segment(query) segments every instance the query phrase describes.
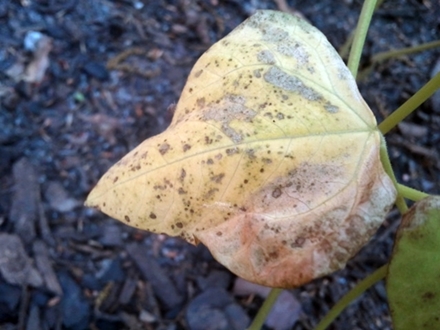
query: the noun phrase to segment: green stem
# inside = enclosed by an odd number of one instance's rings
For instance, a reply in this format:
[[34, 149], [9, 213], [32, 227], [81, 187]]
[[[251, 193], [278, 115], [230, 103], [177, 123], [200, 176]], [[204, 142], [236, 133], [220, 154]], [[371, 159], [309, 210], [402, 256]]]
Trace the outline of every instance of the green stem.
[[399, 123], [416, 109], [436, 91], [440, 86], [440, 71], [418, 91], [395, 111], [381, 122], [378, 126], [382, 134], [386, 134]]
[[[340, 54], [341, 58], [345, 59], [349, 52], [351, 46], [353, 42], [354, 34], [355, 31], [353, 29], [349, 35], [347, 39], [344, 44], [340, 47], [339, 52], [339, 56]], [[375, 11], [380, 7], [384, 0], [378, 0], [375, 7]]]
[[382, 52], [381, 52], [377, 54], [372, 57], [372, 62], [375, 63], [400, 56], [406, 55], [431, 49], [433, 48], [440, 47], [440, 40], [436, 40], [438, 41], [435, 41], [416, 46], [412, 47], [403, 48], [401, 49]]
[[[391, 164], [387, 150], [385, 138], [381, 135], [380, 155], [383, 166], [386, 173], [388, 174], [392, 181], [397, 191], [398, 191], [398, 183], [397, 181], [393, 170]], [[405, 201], [403, 197], [400, 193], [398, 193], [396, 201], [396, 205], [402, 215], [408, 210], [408, 208]]]
[[421, 200], [430, 196], [430, 195], [418, 190], [409, 187], [401, 184], [397, 184], [397, 188], [399, 195], [403, 196], [405, 198], [416, 202]]
[[257, 314], [252, 323], [248, 329], [249, 330], [260, 330], [263, 325], [265, 320], [273, 305], [282, 291], [282, 289], [275, 288], [270, 291], [270, 292], [268, 296], [265, 300], [263, 304], [260, 308]]
[[356, 77], [363, 48], [368, 30], [371, 20], [376, 4], [376, 0], [365, 0], [356, 29], [348, 61], [347, 65], [353, 76]]
[[354, 33], [356, 31], [352, 30], [345, 42], [339, 49], [339, 52], [338, 52], [341, 57], [341, 58], [345, 59], [347, 56], [353, 43]]
[[347, 306], [368, 289], [375, 284], [381, 280], [386, 276], [387, 272], [388, 264], [386, 264], [378, 269], [363, 280], [361, 281], [354, 287], [344, 296], [340, 299], [337, 303], [326, 315], [315, 328], [315, 330], [323, 330], [327, 328], [340, 314]]

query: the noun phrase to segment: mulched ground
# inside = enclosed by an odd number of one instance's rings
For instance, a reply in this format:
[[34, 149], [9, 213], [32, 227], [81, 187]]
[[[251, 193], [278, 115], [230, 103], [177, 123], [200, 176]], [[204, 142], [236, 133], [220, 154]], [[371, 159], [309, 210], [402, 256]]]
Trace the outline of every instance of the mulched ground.
[[[171, 118], [170, 106], [176, 102], [191, 67], [203, 52], [257, 9], [285, 9], [282, 1], [194, 0], [157, 1], [55, 0], [0, 1], [0, 329], [243, 329], [254, 316], [267, 292], [260, 288], [249, 288], [217, 263], [203, 246], [194, 247], [178, 239], [141, 232], [123, 225], [94, 210], [82, 207], [85, 197], [103, 173], [114, 163], [143, 140], [165, 129]], [[392, 247], [392, 239], [400, 217], [394, 210], [371, 243], [342, 271], [286, 293], [271, 323], [273, 329], [311, 329], [333, 304], [358, 281], [386, 262]], [[439, 193], [440, 96], [425, 104], [388, 137], [391, 157], [398, 179], [408, 185], [432, 193]], [[437, 0], [388, 0], [381, 6], [374, 19], [364, 54], [363, 65], [376, 53], [440, 39], [440, 10]], [[378, 64], [360, 85], [361, 92], [379, 119], [396, 108], [423, 85], [440, 65], [438, 49]], [[302, 14], [327, 35], [336, 48], [341, 47], [356, 23], [361, 4], [358, 0], [324, 1], [291, 1], [289, 6]], [[350, 306], [333, 325], [332, 329], [391, 329], [384, 284], [380, 283]]]

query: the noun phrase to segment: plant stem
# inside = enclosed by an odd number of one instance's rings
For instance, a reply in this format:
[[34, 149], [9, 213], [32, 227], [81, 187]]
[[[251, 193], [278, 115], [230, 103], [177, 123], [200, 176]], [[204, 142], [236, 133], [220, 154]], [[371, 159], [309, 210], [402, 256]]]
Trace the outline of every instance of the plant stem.
[[336, 304], [326, 315], [319, 323], [315, 328], [315, 330], [323, 330], [327, 328], [339, 315], [347, 306], [368, 289], [375, 284], [384, 278], [387, 274], [388, 264], [386, 264], [378, 269], [361, 281], [339, 300]]
[[440, 71], [430, 80], [418, 91], [395, 111], [381, 122], [378, 126], [380, 131], [381, 131], [383, 135], [387, 133], [411, 113], [434, 93], [440, 86]]
[[367, 33], [376, 4], [376, 0], [365, 0], [361, 12], [354, 37], [347, 65], [352, 74], [355, 79], [357, 74], [360, 60]]
[[[339, 49], [339, 54], [341, 57], [341, 58], [345, 59], [349, 52], [351, 46], [353, 42], [354, 34], [355, 31], [353, 29], [349, 35], [345, 42]], [[376, 4], [375, 9], [376, 10], [380, 7], [384, 0], [378, 0]]]
[[252, 323], [248, 329], [249, 330], [260, 330], [263, 325], [265, 320], [273, 305], [282, 291], [282, 289], [274, 288], [270, 291], [270, 292], [268, 296], [265, 300], [263, 304], [260, 308], [257, 314]]
[[376, 63], [382, 61], [404, 55], [406, 55], [431, 49], [433, 48], [440, 47], [440, 40], [422, 44], [417, 46], [404, 48], [400, 49], [382, 52], [381, 52], [377, 54], [372, 57], [372, 63]]
[[[385, 172], [388, 174], [392, 181], [397, 191], [398, 191], [398, 183], [397, 181], [393, 170], [391, 164], [387, 150], [385, 138], [381, 134], [380, 156]], [[402, 215], [408, 210], [408, 208], [404, 199], [402, 195], [398, 192], [398, 194], [396, 200], [396, 205]]]
[[412, 188], [401, 184], [397, 184], [397, 189], [399, 194], [405, 198], [416, 202], [421, 200], [430, 196], [430, 195], [418, 190]]

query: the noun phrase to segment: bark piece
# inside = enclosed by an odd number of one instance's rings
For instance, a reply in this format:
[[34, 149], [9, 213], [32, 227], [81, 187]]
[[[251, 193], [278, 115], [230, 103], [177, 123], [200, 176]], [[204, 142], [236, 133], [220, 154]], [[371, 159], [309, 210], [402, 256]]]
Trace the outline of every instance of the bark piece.
[[38, 219], [40, 194], [39, 188], [38, 177], [36, 170], [26, 158], [22, 158], [13, 165], [14, 188], [14, 192], [10, 214], [10, 219], [14, 226], [15, 230], [25, 243], [30, 243], [36, 237], [35, 224], [36, 220]]
[[30, 285], [36, 287], [42, 286], [43, 282], [42, 277], [34, 267], [31, 260], [26, 253], [22, 243], [18, 236], [10, 234], [0, 233], [0, 272], [6, 281], [11, 284], [22, 285]]
[[134, 243], [127, 245], [127, 251], [138, 267], [145, 279], [149, 281], [155, 294], [167, 310], [171, 310], [179, 306], [183, 303], [184, 299], [179, 293], [174, 284], [163, 269], [159, 265], [156, 260], [148, 256], [148, 251], [147, 247]]
[[37, 240], [33, 245], [33, 250], [34, 252], [36, 265], [43, 278], [43, 280], [48, 290], [60, 297], [63, 293], [60, 284], [56, 275], [53, 269], [51, 261], [49, 256], [49, 252], [47, 247], [43, 241]]

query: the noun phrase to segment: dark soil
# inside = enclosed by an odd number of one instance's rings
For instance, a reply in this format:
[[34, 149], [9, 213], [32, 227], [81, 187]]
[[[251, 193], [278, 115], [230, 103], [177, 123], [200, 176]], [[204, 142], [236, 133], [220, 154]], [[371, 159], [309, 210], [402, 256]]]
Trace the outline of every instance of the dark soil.
[[[282, 1], [171, 0], [167, 1], [125, 0], [112, 1], [100, 0], [0, 0], [0, 271], [0, 329], [243, 329], [254, 316], [263, 301], [256, 292], [238, 296], [233, 288], [235, 277], [217, 263], [203, 246], [194, 247], [178, 239], [155, 235], [130, 228], [82, 205], [87, 194], [105, 171], [125, 154], [145, 139], [165, 129], [171, 118], [169, 107], [177, 101], [189, 71], [199, 56], [213, 43], [225, 35], [257, 9], [278, 9]], [[388, 136], [391, 157], [399, 181], [430, 193], [439, 193], [440, 101], [427, 102], [401, 126]], [[301, 310], [283, 312], [299, 316], [294, 326], [284, 323], [276, 329], [312, 329], [335, 302], [357, 282], [385, 263], [390, 255], [393, 236], [399, 221], [398, 213], [393, 211], [371, 243], [340, 272], [291, 291]], [[438, 0], [391, 0], [385, 2], [376, 13], [364, 52], [363, 67], [367, 66], [372, 55], [382, 51], [411, 46], [440, 39], [440, 12]], [[440, 54], [438, 49], [380, 63], [360, 84], [361, 92], [380, 120], [399, 106], [429, 80]], [[323, 1], [289, 1], [290, 7], [301, 13], [324, 33], [338, 50], [355, 26], [361, 5], [359, 0]], [[391, 329], [384, 283], [379, 283], [351, 305], [333, 325], [332, 329]], [[42, 32], [45, 45], [38, 51], [32, 50], [32, 39], [26, 49], [24, 42], [33, 32]], [[49, 66], [39, 74], [37, 69], [42, 67], [46, 58]]]

